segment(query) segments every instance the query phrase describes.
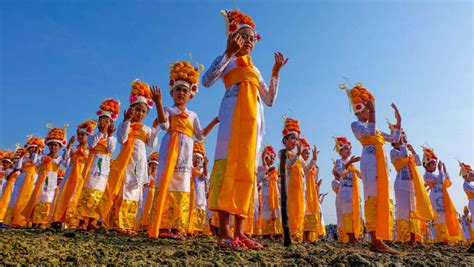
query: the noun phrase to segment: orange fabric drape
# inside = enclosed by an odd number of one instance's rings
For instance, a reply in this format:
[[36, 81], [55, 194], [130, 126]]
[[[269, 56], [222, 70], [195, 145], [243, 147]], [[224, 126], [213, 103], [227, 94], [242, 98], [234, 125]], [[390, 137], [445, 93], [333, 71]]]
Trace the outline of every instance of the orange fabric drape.
[[390, 221], [390, 205], [389, 182], [389, 178], [386, 161], [384, 147], [384, 138], [377, 130], [376, 135], [372, 136], [363, 136], [359, 140], [363, 146], [371, 145], [375, 145], [375, 149], [377, 184], [377, 200], [376, 235], [377, 239], [386, 240], [391, 240]]
[[[303, 174], [304, 170], [303, 167], [303, 163], [298, 159], [290, 169], [289, 174], [288, 184], [287, 182], [288, 193], [287, 191], [288, 198], [287, 202], [288, 202], [289, 225], [290, 231], [292, 235], [302, 233], [303, 229], [303, 224], [305, 213], [304, 197]], [[289, 158], [294, 156], [290, 154]]]
[[268, 182], [269, 207], [271, 210], [275, 210], [279, 208], [278, 187], [278, 174], [277, 170], [274, 168], [268, 172], [269, 181]]
[[227, 88], [233, 84], [240, 84], [236, 103], [233, 115], [226, 167], [219, 190], [216, 210], [220, 210], [246, 218], [247, 218], [255, 180], [256, 143], [257, 139], [257, 96], [259, 85], [259, 76], [253, 67], [250, 56], [243, 56], [236, 59], [236, 63], [238, 67], [228, 72], [224, 77], [224, 82]]
[[52, 217], [52, 221], [55, 222], [60, 221], [64, 222], [66, 210], [69, 205], [74, 194], [80, 194], [80, 191], [77, 190], [78, 185], [82, 183], [83, 178], [82, 176], [82, 172], [86, 163], [87, 158], [87, 154], [85, 148], [78, 148], [71, 156], [71, 160], [73, 164], [70, 171], [65, 184], [58, 198]]
[[149, 226], [148, 233], [149, 237], [154, 238], [158, 237], [161, 223], [162, 215], [167, 194], [169, 183], [173, 175], [178, 157], [178, 150], [179, 132], [192, 138], [194, 131], [192, 122], [188, 119], [188, 115], [184, 112], [177, 115], [169, 116], [170, 126], [167, 132], [171, 135], [169, 140], [168, 149], [168, 154], [166, 160], [165, 168], [158, 187], [158, 195], [154, 201], [155, 211], [154, 217], [153, 217]]
[[348, 169], [348, 172], [352, 172], [353, 173], [352, 178], [352, 186], [353, 184], [352, 193], [352, 215], [354, 235], [356, 239], [360, 237], [360, 228], [361, 230], [360, 220], [361, 216], [360, 211], [360, 193], [358, 177], [358, 169], [354, 166], [356, 165], [351, 164]]
[[447, 190], [447, 188], [451, 186], [452, 182], [448, 179], [445, 179], [443, 185], [442, 189], [443, 195], [443, 201], [445, 212], [445, 219], [448, 232], [448, 236], [461, 236], [461, 230], [458, 219], [456, 210], [451, 199], [449, 194]]
[[146, 133], [142, 130], [143, 124], [135, 122], [131, 122], [127, 141], [123, 144], [119, 154], [110, 168], [109, 179], [108, 179], [106, 188], [97, 209], [98, 214], [102, 216], [104, 225], [109, 227], [109, 215], [115, 199], [118, 195], [122, 188], [126, 170], [134, 149], [134, 145], [135, 139], [139, 139], [146, 143], [147, 138]]
[[428, 194], [421, 176], [418, 171], [413, 155], [409, 155], [408, 157], [396, 159], [393, 164], [398, 173], [402, 168], [408, 165], [412, 178], [414, 186], [415, 196], [416, 209], [415, 214], [419, 219], [426, 220], [432, 220], [434, 217], [434, 212]]
[[3, 195], [0, 199], [0, 222], [4, 220], [6, 213], [11, 197], [13, 191], [14, 185], [19, 174], [19, 172], [14, 172], [16, 173], [12, 173], [5, 186], [4, 187]]

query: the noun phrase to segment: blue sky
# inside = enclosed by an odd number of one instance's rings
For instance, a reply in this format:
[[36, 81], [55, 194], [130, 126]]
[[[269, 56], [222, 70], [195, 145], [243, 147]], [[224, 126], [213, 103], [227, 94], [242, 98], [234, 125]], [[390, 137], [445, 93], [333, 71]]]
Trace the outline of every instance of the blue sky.
[[[466, 1], [237, 1], [238, 8], [253, 16], [262, 39], [252, 54], [255, 64], [268, 82], [273, 62], [273, 52], [281, 51], [291, 60], [282, 71], [279, 93], [275, 106], [265, 110], [267, 125], [264, 143], [281, 148], [282, 115], [294, 116], [301, 121], [303, 135], [318, 146], [323, 192], [330, 192], [322, 208], [327, 222], [335, 222], [334, 194], [330, 189], [333, 152], [333, 135], [347, 135], [354, 145], [354, 153], [359, 154], [361, 150], [350, 130], [350, 124], [355, 118], [350, 111], [346, 94], [337, 88], [344, 75], [354, 82], [361, 81], [376, 97], [378, 126], [387, 131], [386, 118], [394, 120], [390, 102], [399, 106], [409, 139], [421, 156], [421, 145], [429, 144], [446, 163], [454, 183], [450, 191], [458, 211], [467, 204], [456, 158], [474, 165], [473, 132], [472, 2]], [[189, 56], [208, 67], [215, 57], [223, 53], [225, 48], [224, 20], [218, 10], [234, 8], [234, 1], [206, 1], [1, 1], [0, 92], [0, 149], [13, 148], [15, 143], [24, 143], [28, 134], [45, 135], [47, 122], [60, 126], [69, 122], [71, 135], [77, 124], [86, 119], [93, 119], [101, 100], [110, 97], [118, 98], [126, 108], [131, 81], [137, 77], [168, 92], [169, 64], [177, 59], [188, 60]], [[210, 89], [202, 88], [196, 98], [189, 103], [189, 108], [198, 112], [202, 124], [207, 124], [217, 113], [225, 89], [220, 81]], [[217, 130], [208, 137], [206, 147], [212, 162]], [[155, 115], [154, 109], [145, 121], [149, 126]], [[172, 104], [170, 96], [165, 94], [164, 101], [166, 105]], [[391, 166], [392, 186], [395, 173]]]

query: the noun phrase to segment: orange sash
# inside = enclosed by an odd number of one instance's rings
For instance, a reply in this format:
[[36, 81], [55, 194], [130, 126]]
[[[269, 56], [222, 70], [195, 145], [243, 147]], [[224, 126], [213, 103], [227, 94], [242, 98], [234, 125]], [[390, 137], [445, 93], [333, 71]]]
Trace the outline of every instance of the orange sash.
[[120, 152], [116, 159], [110, 168], [109, 176], [105, 190], [101, 200], [97, 208], [97, 213], [101, 216], [106, 227], [109, 227], [109, 220], [110, 210], [116, 197], [117, 197], [123, 187], [123, 183], [127, 166], [132, 156], [134, 149], [134, 143], [136, 138], [146, 143], [147, 135], [145, 131], [143, 131], [143, 124], [135, 122], [131, 122], [127, 141], [123, 144]]
[[27, 160], [24, 164], [21, 171], [22, 173], [26, 173], [22, 187], [19, 192], [19, 195], [17, 201], [14, 206], [12, 212], [12, 220], [11, 224], [14, 226], [25, 226], [26, 224], [25, 218], [22, 214], [23, 209], [27, 204], [30, 198], [35, 185], [35, 177], [37, 174], [37, 167], [34, 163], [29, 160]]
[[277, 185], [278, 178], [278, 174], [277, 170], [273, 167], [267, 174], [269, 178], [268, 183], [268, 187], [269, 205], [269, 209], [273, 211], [278, 209], [279, 208], [278, 189], [278, 183]]
[[[289, 226], [291, 235], [300, 234], [303, 230], [303, 223], [305, 214], [304, 197], [303, 174], [304, 170], [302, 161], [298, 159], [294, 164], [294, 165], [290, 167], [288, 181], [287, 185], [288, 191], [287, 190], [288, 200], [287, 200], [289, 219]], [[298, 156], [290, 152], [289, 158]]]
[[150, 218], [149, 216], [153, 201], [155, 188], [155, 180], [151, 179], [149, 184], [148, 187], [148, 191], [147, 195], [140, 220], [140, 226], [148, 226], [150, 223]]
[[[236, 63], [238, 67], [228, 72], [224, 77], [224, 82], [227, 88], [233, 84], [239, 84], [239, 90], [233, 116], [228, 151], [228, 156], [223, 177], [222, 182], [218, 191], [217, 202], [217, 207], [212, 208], [216, 210], [220, 210], [246, 218], [247, 218], [253, 191], [255, 184], [255, 172], [257, 129], [257, 108], [258, 104], [257, 93], [259, 86], [259, 76], [253, 67], [250, 56], [244, 56], [237, 58]], [[218, 174], [213, 171], [213, 176]]]
[[416, 209], [415, 214], [418, 219], [426, 220], [430, 220], [434, 219], [434, 212], [427, 192], [423, 181], [421, 176], [418, 171], [413, 155], [409, 155], [408, 157], [396, 159], [393, 164], [398, 173], [402, 168], [408, 165], [412, 178], [414, 186], [415, 196]]
[[22, 214], [28, 221], [33, 214], [33, 213], [37, 198], [39, 197], [41, 188], [43, 187], [43, 183], [45, 182], [47, 174], [51, 171], [55, 172], [59, 169], [59, 165], [54, 163], [52, 158], [48, 156], [45, 156], [41, 165], [39, 169], [40, 174], [35, 185], [35, 187], [31, 196], [27, 204], [22, 212]]
[[202, 172], [197, 172], [194, 167], [192, 171], [190, 190], [190, 199], [189, 216], [188, 233], [190, 233], [192, 234], [194, 230], [194, 222], [193, 224], [194, 218], [195, 198], [196, 193], [195, 190], [194, 178], [197, 176], [200, 177], [202, 174]]
[[306, 212], [312, 214], [316, 214], [319, 210], [319, 204], [317, 186], [314, 180], [314, 179], [316, 175], [316, 168], [315, 166], [311, 168], [311, 169], [307, 176], [306, 182]]
[[445, 212], [445, 219], [447, 228], [448, 236], [459, 236], [461, 235], [461, 231], [458, 219], [456, 210], [451, 199], [449, 194], [447, 190], [447, 188], [451, 186], [452, 182], [448, 179], [445, 179], [442, 188], [443, 197], [443, 201]]
[[161, 223], [162, 215], [167, 194], [169, 183], [173, 175], [178, 157], [178, 150], [179, 132], [192, 138], [194, 131], [192, 122], [188, 119], [188, 115], [184, 112], [177, 115], [170, 116], [169, 118], [170, 126], [167, 132], [171, 135], [169, 140], [168, 149], [168, 154], [166, 160], [165, 168], [158, 187], [158, 194], [156, 199], [154, 200], [155, 212], [154, 216], [151, 221], [148, 232], [149, 237], [154, 238], [158, 237]]
[[390, 221], [390, 205], [389, 182], [389, 177], [385, 158], [384, 143], [384, 137], [377, 130], [376, 135], [372, 136], [364, 136], [359, 140], [363, 146], [371, 145], [375, 145], [375, 151], [377, 183], [377, 206], [376, 229], [376, 238], [383, 240], [391, 240]]
[[66, 210], [69, 205], [74, 194], [79, 194], [80, 196], [81, 191], [76, 190], [78, 184], [82, 184], [81, 179], [83, 181], [82, 172], [86, 163], [87, 157], [86, 152], [84, 148], [78, 148], [71, 156], [72, 166], [66, 182], [58, 198], [52, 217], [52, 222], [60, 221], [64, 222]]
[[351, 164], [348, 169], [348, 172], [352, 172], [352, 217], [354, 234], [355, 238], [359, 238], [360, 236], [360, 228], [361, 230], [360, 221], [360, 192], [358, 179], [358, 170], [355, 165]]
[[18, 176], [19, 171], [18, 172], [12, 173], [5, 186], [2, 197], [0, 199], [0, 223], [4, 220], [8, 206], [8, 205], [10, 201], [13, 190], [14, 185]]

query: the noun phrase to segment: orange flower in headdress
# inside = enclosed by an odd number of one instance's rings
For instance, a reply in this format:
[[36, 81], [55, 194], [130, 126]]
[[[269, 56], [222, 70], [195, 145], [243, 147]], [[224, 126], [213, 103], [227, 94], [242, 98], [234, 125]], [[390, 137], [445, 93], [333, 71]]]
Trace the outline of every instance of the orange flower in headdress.
[[115, 121], [120, 111], [120, 103], [117, 101], [113, 99], [107, 99], [103, 101], [103, 102], [100, 106], [100, 108], [97, 114], [99, 117], [102, 116], [106, 116]]
[[227, 11], [229, 10], [221, 10], [221, 14], [225, 17], [226, 25], [226, 36], [228, 37], [229, 35], [234, 33], [243, 28], [249, 28], [253, 30], [257, 40], [261, 39], [259, 34], [255, 31], [255, 24], [253, 20], [250, 16], [243, 13], [237, 10]]
[[12, 163], [14, 158], [14, 153], [10, 150], [6, 150], [8, 151], [5, 151], [2, 158], [2, 162], [4, 161], [8, 161], [8, 162]]
[[33, 137], [29, 136], [28, 140], [24, 147], [27, 149], [30, 147], [33, 147], [44, 148], [44, 140], [42, 138], [38, 137]]
[[310, 144], [307, 142], [306, 138], [302, 137], [303, 138], [299, 138], [299, 140], [301, 144], [302, 150], [310, 150], [311, 148]]
[[335, 145], [334, 150], [339, 153], [342, 149], [346, 147], [351, 148], [351, 142], [345, 137], [335, 137]]
[[47, 126], [48, 130], [49, 128], [48, 133], [45, 139], [45, 143], [48, 144], [52, 142], [55, 142], [61, 145], [61, 146], [65, 146], [67, 144], [66, 135], [66, 130], [68, 127], [67, 123], [63, 128], [52, 128], [54, 127], [50, 124], [48, 124]]
[[154, 152], [151, 154], [150, 155], [148, 159], [148, 163], [154, 163], [158, 164], [158, 159], [159, 155], [158, 152]]
[[137, 79], [136, 80], [132, 82], [132, 88], [130, 98], [130, 105], [133, 105], [139, 103], [143, 103], [147, 105], [150, 109], [153, 105], [153, 103], [151, 99], [151, 90], [148, 84]]
[[340, 89], [346, 90], [346, 92], [351, 103], [351, 106], [355, 114], [356, 113], [360, 112], [365, 109], [365, 105], [364, 103], [370, 100], [372, 101], [376, 99], [374, 97], [361, 83], [357, 83], [351, 90], [346, 84], [341, 84], [339, 85]]
[[0, 150], [0, 162], [2, 158], [3, 160], [4, 155], [5, 157], [6, 152], [2, 150]]
[[294, 134], [297, 136], [299, 136], [301, 132], [299, 122], [300, 121], [289, 118], [287, 118], [285, 119], [284, 128], [282, 132], [283, 136], [289, 135], [290, 134]]
[[170, 76], [170, 89], [173, 89], [178, 86], [186, 86], [190, 90], [192, 95], [194, 95], [198, 92], [199, 76], [204, 68], [202, 65], [195, 67], [187, 61], [183, 61], [181, 62], [177, 62], [169, 66], [171, 67]]
[[204, 145], [203, 143], [196, 140], [195, 142], [194, 140], [193, 153], [195, 155], [196, 155], [204, 157], [206, 155]]
[[65, 172], [67, 172], [63, 169], [58, 169], [57, 173], [57, 177], [59, 178], [63, 178], [65, 176]]
[[470, 173], [474, 172], [473, 171], [470, 165], [460, 162], [459, 161], [460, 169], [460, 176], [464, 178], [465, 178], [469, 177]]
[[262, 153], [264, 158], [269, 157], [271, 157], [275, 158], [276, 157], [276, 153], [273, 147], [269, 145], [266, 145], [264, 148], [263, 152]]
[[437, 156], [435, 154], [433, 149], [432, 148], [422, 147], [423, 149], [423, 166], [425, 166], [429, 164], [431, 162], [437, 162], [438, 160]]
[[97, 122], [93, 120], [88, 120], [82, 123], [77, 126], [77, 132], [83, 132], [87, 134], [91, 134], [94, 130], [97, 124]]

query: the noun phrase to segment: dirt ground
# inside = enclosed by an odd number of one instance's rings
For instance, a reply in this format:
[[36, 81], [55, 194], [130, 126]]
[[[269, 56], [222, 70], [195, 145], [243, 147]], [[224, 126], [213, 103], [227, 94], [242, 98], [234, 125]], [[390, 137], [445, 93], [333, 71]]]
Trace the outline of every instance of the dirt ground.
[[467, 254], [465, 247], [444, 247], [432, 245], [416, 248], [411, 248], [397, 243], [392, 246], [401, 251], [401, 255], [394, 256], [369, 252], [367, 244], [361, 244], [356, 247], [351, 247], [333, 242], [319, 242], [296, 245], [286, 248], [278, 241], [262, 241], [266, 248], [260, 251], [235, 251], [216, 249], [214, 237], [200, 237], [184, 241], [179, 241], [160, 239], [152, 240], [143, 235], [135, 237], [128, 237], [114, 233], [101, 234], [65, 231], [26, 229], [0, 229], [0, 265], [21, 264], [32, 264], [57, 265], [126, 264], [143, 265], [147, 264], [188, 265], [288, 265], [320, 265], [343, 266], [347, 265], [370, 266], [403, 266], [407, 265], [428, 266], [474, 266], [474, 254]]

